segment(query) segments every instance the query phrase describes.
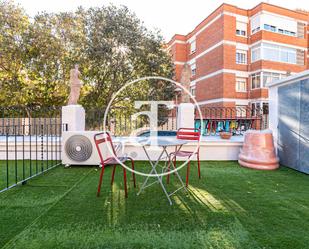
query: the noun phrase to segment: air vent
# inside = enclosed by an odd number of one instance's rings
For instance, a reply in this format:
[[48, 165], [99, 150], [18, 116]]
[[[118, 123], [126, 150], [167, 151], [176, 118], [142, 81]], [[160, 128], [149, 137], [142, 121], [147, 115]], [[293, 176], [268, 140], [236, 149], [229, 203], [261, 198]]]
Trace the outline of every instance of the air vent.
[[91, 142], [86, 136], [80, 135], [73, 135], [66, 141], [65, 146], [65, 151], [67, 156], [72, 160], [76, 162], [83, 162], [87, 160], [91, 157], [92, 153], [92, 146]]

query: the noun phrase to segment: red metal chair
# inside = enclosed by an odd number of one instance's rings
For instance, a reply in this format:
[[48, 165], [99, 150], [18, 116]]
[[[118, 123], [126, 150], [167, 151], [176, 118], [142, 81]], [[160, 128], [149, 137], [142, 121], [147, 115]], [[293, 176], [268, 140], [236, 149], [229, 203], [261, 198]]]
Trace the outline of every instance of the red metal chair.
[[[179, 128], [177, 132], [177, 139], [190, 140], [192, 140], [199, 141], [200, 137], [200, 130], [196, 131], [196, 129], [194, 128]], [[174, 167], [176, 167], [176, 161], [177, 157], [187, 157], [189, 158], [195, 154], [197, 155], [198, 167], [198, 175], [199, 179], [201, 178], [200, 169], [199, 149], [199, 146], [196, 152], [180, 150], [178, 152], [177, 147], [175, 151], [175, 152], [170, 153], [170, 160], [172, 159], [173, 161]], [[186, 186], [188, 186], [189, 180], [190, 165], [190, 161], [189, 159], [187, 167], [186, 182]], [[170, 174], [168, 174], [167, 177], [167, 183], [169, 183]], [[169, 163], [168, 170], [170, 170], [170, 161]]]
[[[116, 158], [121, 162], [123, 163], [130, 159], [131, 163], [131, 167], [133, 171], [134, 170], [134, 162], [132, 158], [127, 156], [119, 157], [117, 156], [115, 148], [113, 144], [112, 139], [109, 133], [107, 132], [102, 132], [94, 135], [94, 139], [96, 146], [100, 159], [102, 168], [101, 170], [99, 182], [97, 192], [97, 196], [101, 195], [100, 194], [103, 177], [104, 171], [106, 165], [113, 165], [112, 177], [111, 181], [111, 185], [113, 184], [116, 167], [118, 165], [120, 165]], [[100, 147], [100, 145], [105, 144], [103, 143], [108, 143], [107, 146], [110, 146], [113, 155], [104, 160]], [[127, 192], [126, 173], [126, 169], [123, 167], [124, 181], [125, 195], [126, 199], [128, 195]], [[132, 175], [134, 184], [134, 189], [136, 186], [135, 175], [132, 171]]]

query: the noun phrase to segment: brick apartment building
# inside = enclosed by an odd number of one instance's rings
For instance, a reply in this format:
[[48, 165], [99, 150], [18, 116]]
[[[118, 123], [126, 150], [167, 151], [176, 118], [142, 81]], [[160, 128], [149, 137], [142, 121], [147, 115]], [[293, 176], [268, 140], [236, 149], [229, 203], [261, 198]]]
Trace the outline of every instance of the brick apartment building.
[[266, 84], [274, 80], [305, 70], [309, 68], [309, 57], [308, 53], [309, 41], [309, 13], [291, 10], [265, 3], [261, 3], [255, 7], [248, 10], [227, 4], [222, 4], [196, 27], [193, 31], [186, 35], [175, 34], [169, 42], [167, 50], [171, 53], [175, 66], [175, 78], [179, 82], [184, 64], [188, 63], [191, 67], [191, 91], [200, 106], [250, 106], [260, 108], [268, 106], [268, 91]]

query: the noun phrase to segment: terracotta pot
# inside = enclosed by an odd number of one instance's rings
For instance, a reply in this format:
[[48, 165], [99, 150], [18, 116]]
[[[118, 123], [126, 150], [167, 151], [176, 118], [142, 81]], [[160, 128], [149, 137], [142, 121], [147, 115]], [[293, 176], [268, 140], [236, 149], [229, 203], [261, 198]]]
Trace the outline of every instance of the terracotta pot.
[[250, 130], [245, 133], [244, 143], [243, 144], [243, 148], [240, 150], [239, 159], [238, 161], [241, 166], [251, 168], [265, 170], [273, 170], [279, 168], [279, 160], [277, 156], [276, 156], [273, 139], [272, 132], [271, 130], [258, 131], [254, 130]]
[[219, 132], [221, 138], [224, 139], [230, 139], [232, 135], [232, 133], [230, 132]]

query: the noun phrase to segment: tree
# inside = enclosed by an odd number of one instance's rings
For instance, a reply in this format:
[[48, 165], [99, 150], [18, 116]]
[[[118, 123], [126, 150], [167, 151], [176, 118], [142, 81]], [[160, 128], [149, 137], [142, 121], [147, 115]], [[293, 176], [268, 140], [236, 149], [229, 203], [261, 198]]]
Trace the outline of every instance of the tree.
[[[105, 107], [110, 100], [113, 94], [121, 88], [125, 83], [144, 76], [151, 76], [156, 75], [171, 78], [173, 73], [173, 69], [170, 57], [166, 53], [163, 48], [163, 39], [159, 34], [150, 32], [143, 26], [138, 18], [125, 7], [118, 8], [112, 5], [111, 6], [86, 10], [84, 15], [85, 19], [86, 40], [85, 53], [86, 62], [81, 64], [86, 68], [88, 83], [92, 86], [90, 92], [82, 101], [85, 106], [92, 106]], [[159, 95], [165, 99], [170, 98], [173, 94], [173, 87], [167, 81], [159, 88], [155, 81], [149, 82], [142, 82], [126, 90], [125, 100], [119, 96], [118, 101], [124, 106], [129, 104], [128, 99], [133, 98], [145, 99], [151, 95]]]
[[76, 52], [81, 41], [79, 40], [81, 36], [79, 33], [82, 27], [78, 24], [78, 19], [76, 20], [73, 13], [69, 13], [51, 14], [43, 13], [36, 16], [25, 37], [25, 46], [26, 50], [25, 69], [27, 71], [28, 79], [26, 88], [28, 104], [37, 105], [54, 105], [58, 106], [66, 103], [69, 90], [68, 85], [70, 70], [79, 59]]
[[[1, 105], [21, 104], [27, 106], [31, 105], [48, 106], [58, 106], [66, 103], [69, 91], [69, 71], [76, 63], [80, 65], [80, 69], [84, 85], [80, 101], [86, 108], [95, 107], [105, 108], [114, 93], [118, 90], [127, 82], [140, 77], [157, 75], [170, 78], [173, 74], [173, 68], [170, 57], [163, 48], [163, 40], [159, 33], [150, 32], [145, 28], [137, 17], [125, 7], [117, 7], [110, 5], [106, 7], [85, 9], [81, 8], [74, 12], [54, 13], [50, 14], [44, 13], [39, 14], [30, 22], [28, 17], [21, 8], [10, 3], [1, 1], [0, 6], [0, 79], [1, 88], [0, 97]], [[150, 97], [160, 99], [170, 99], [173, 95], [173, 86], [167, 82], [144, 81], [127, 89], [125, 95], [121, 93], [114, 105], [121, 105], [127, 107], [127, 111], [133, 108], [133, 99], [146, 99]]]
[[3, 1], [5, 2], [0, 1], [0, 85], [1, 89], [0, 98], [0, 103], [8, 105], [12, 105], [24, 101], [25, 97], [21, 93], [23, 92], [24, 84], [27, 79], [24, 69], [24, 58], [25, 54], [23, 38], [30, 24], [28, 18], [23, 10], [9, 2]]

